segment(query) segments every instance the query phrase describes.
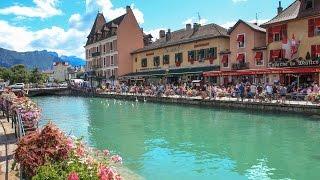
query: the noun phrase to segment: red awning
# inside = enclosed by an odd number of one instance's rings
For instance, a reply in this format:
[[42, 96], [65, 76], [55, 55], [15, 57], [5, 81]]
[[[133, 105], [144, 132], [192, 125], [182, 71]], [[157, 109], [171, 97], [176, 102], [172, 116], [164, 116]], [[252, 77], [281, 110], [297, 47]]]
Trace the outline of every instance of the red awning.
[[281, 56], [281, 50], [273, 50], [272, 53], [272, 58], [280, 58]]
[[243, 54], [238, 54], [237, 59], [239, 61], [243, 61], [245, 59], [245, 55]]
[[256, 60], [260, 60], [260, 62], [263, 58], [263, 53], [261, 52], [256, 52], [255, 58]]
[[281, 31], [281, 26], [276, 26], [272, 28], [273, 33], [280, 33]]
[[244, 35], [238, 35], [237, 42], [244, 42]]
[[228, 63], [228, 55], [223, 55], [221, 62], [224, 63]]
[[320, 18], [316, 18], [315, 21], [315, 25], [316, 27], [320, 27]]

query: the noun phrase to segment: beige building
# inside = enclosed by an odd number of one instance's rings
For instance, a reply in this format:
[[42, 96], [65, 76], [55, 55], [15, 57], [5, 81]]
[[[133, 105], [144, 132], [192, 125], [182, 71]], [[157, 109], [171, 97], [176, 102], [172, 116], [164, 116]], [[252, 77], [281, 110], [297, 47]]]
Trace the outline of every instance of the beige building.
[[53, 65], [53, 80], [55, 81], [62, 82], [68, 80], [68, 72], [69, 64], [66, 62], [55, 62]]
[[102, 82], [109, 83], [114, 80], [118, 79], [118, 77], [126, 74], [131, 72], [132, 70], [131, 52], [144, 47], [143, 40], [143, 33], [139, 26], [130, 6], [126, 6], [126, 14], [108, 22], [107, 23], [102, 13], [98, 13], [88, 38], [87, 42], [85, 46], [87, 63], [86, 70], [86, 75], [93, 83], [94, 86]]
[[228, 50], [229, 46], [229, 37], [227, 34], [227, 30], [215, 24], [210, 24], [202, 26], [195, 23], [192, 28], [191, 24], [187, 24], [186, 28], [171, 32], [170, 29], [166, 32], [162, 29], [159, 33], [159, 39], [143, 48], [137, 50], [132, 53], [133, 67], [133, 73], [128, 74], [123, 78], [136, 79], [153, 79], [165, 78], [170, 82], [182, 80], [187, 80], [202, 79], [202, 73], [208, 71], [219, 70], [220, 66], [220, 59], [219, 52]]
[[268, 67], [275, 68], [280, 71], [270, 76], [270, 82], [275, 81], [279, 81], [286, 84], [291, 84], [292, 82], [305, 83], [319, 82], [320, 62], [319, 55], [320, 57], [320, 1], [316, 0], [295, 0], [290, 6], [283, 10], [280, 2], [278, 10], [278, 15], [268, 22], [262, 25], [267, 29], [266, 40], [268, 44]]

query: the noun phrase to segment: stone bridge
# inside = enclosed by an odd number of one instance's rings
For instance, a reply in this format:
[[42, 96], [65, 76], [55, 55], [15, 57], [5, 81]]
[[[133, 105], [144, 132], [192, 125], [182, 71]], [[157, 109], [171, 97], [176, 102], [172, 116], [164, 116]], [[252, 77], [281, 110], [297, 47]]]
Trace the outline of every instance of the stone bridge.
[[[27, 96], [31, 97], [35, 96], [39, 96], [56, 95], [69, 95], [71, 91], [68, 87], [52, 87], [48, 88], [36, 88], [24, 89], [25, 92]], [[13, 92], [18, 92], [22, 90], [20, 90], [13, 90]], [[1, 90], [0, 93], [4, 91], [2, 90]]]

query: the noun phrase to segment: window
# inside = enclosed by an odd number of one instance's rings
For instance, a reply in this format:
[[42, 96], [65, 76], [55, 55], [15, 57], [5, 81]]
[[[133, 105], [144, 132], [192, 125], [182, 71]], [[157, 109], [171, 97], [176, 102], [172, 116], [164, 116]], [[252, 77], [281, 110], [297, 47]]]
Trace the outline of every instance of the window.
[[105, 54], [106, 50], [106, 47], [104, 43], [103, 47], [103, 51]]
[[311, 56], [314, 60], [314, 58], [319, 58], [320, 56], [320, 45], [312, 45], [311, 48]]
[[96, 52], [99, 52], [99, 47], [96, 47]]
[[222, 56], [222, 58], [221, 62], [223, 66], [223, 67], [227, 68], [225, 67], [229, 67], [228, 56], [227, 54], [226, 54]]
[[308, 37], [320, 36], [320, 16], [319, 18], [311, 19], [308, 20]]
[[217, 58], [217, 54], [216, 51], [217, 53], [217, 48], [215, 47], [216, 48], [211, 48], [207, 49], [207, 58], [210, 59], [216, 59]]
[[110, 50], [113, 51], [113, 44], [114, 43], [110, 42]]
[[106, 67], [106, 58], [103, 58], [103, 67]]
[[284, 58], [285, 52], [285, 50], [283, 49], [280, 49], [276, 50], [270, 50], [270, 62], [278, 61]]
[[160, 57], [159, 56], [155, 56], [153, 59], [154, 66], [157, 67], [160, 65]]
[[206, 57], [206, 53], [205, 49], [201, 49], [197, 51], [197, 57], [199, 58], [196, 58], [200, 61], [198, 62], [203, 62]]
[[142, 60], [141, 58], [141, 67], [147, 67], [147, 58], [143, 58]]
[[245, 54], [243, 53], [239, 53], [237, 56], [237, 60], [241, 65], [241, 63], [245, 63]]
[[163, 58], [163, 65], [167, 65], [170, 64], [170, 56], [168, 55], [164, 55]]
[[262, 66], [263, 64], [263, 52], [256, 52], [255, 57], [256, 66]]
[[314, 5], [313, 0], [304, 0], [305, 2], [305, 8], [306, 10], [313, 9], [313, 3]]
[[113, 66], [114, 64], [114, 56], [110, 56], [110, 65]]
[[176, 53], [175, 56], [175, 60], [176, 66], [180, 66], [183, 61], [183, 54], [181, 53]]
[[276, 42], [281, 41], [281, 38], [280, 33], [275, 33], [274, 36], [274, 41]]
[[189, 62], [197, 60], [196, 59], [196, 51], [188, 51], [188, 60]]
[[238, 48], [244, 48], [245, 46], [245, 35], [243, 34], [241, 34], [237, 36]]

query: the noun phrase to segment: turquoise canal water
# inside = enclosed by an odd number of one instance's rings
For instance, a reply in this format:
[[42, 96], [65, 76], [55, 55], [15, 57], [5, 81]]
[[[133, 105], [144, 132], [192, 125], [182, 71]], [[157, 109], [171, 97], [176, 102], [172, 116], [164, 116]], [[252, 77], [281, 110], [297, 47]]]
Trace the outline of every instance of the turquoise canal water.
[[39, 97], [34, 99], [43, 109], [44, 118], [41, 122], [42, 125], [47, 123], [49, 118], [67, 133], [84, 138], [90, 145], [100, 149], [108, 148], [123, 157], [125, 166], [146, 179], [185, 179], [304, 179], [320, 179], [320, 121], [313, 117], [294, 115], [273, 114], [260, 112], [251, 112], [190, 107], [148, 103], [119, 101], [94, 98], [62, 97]]

